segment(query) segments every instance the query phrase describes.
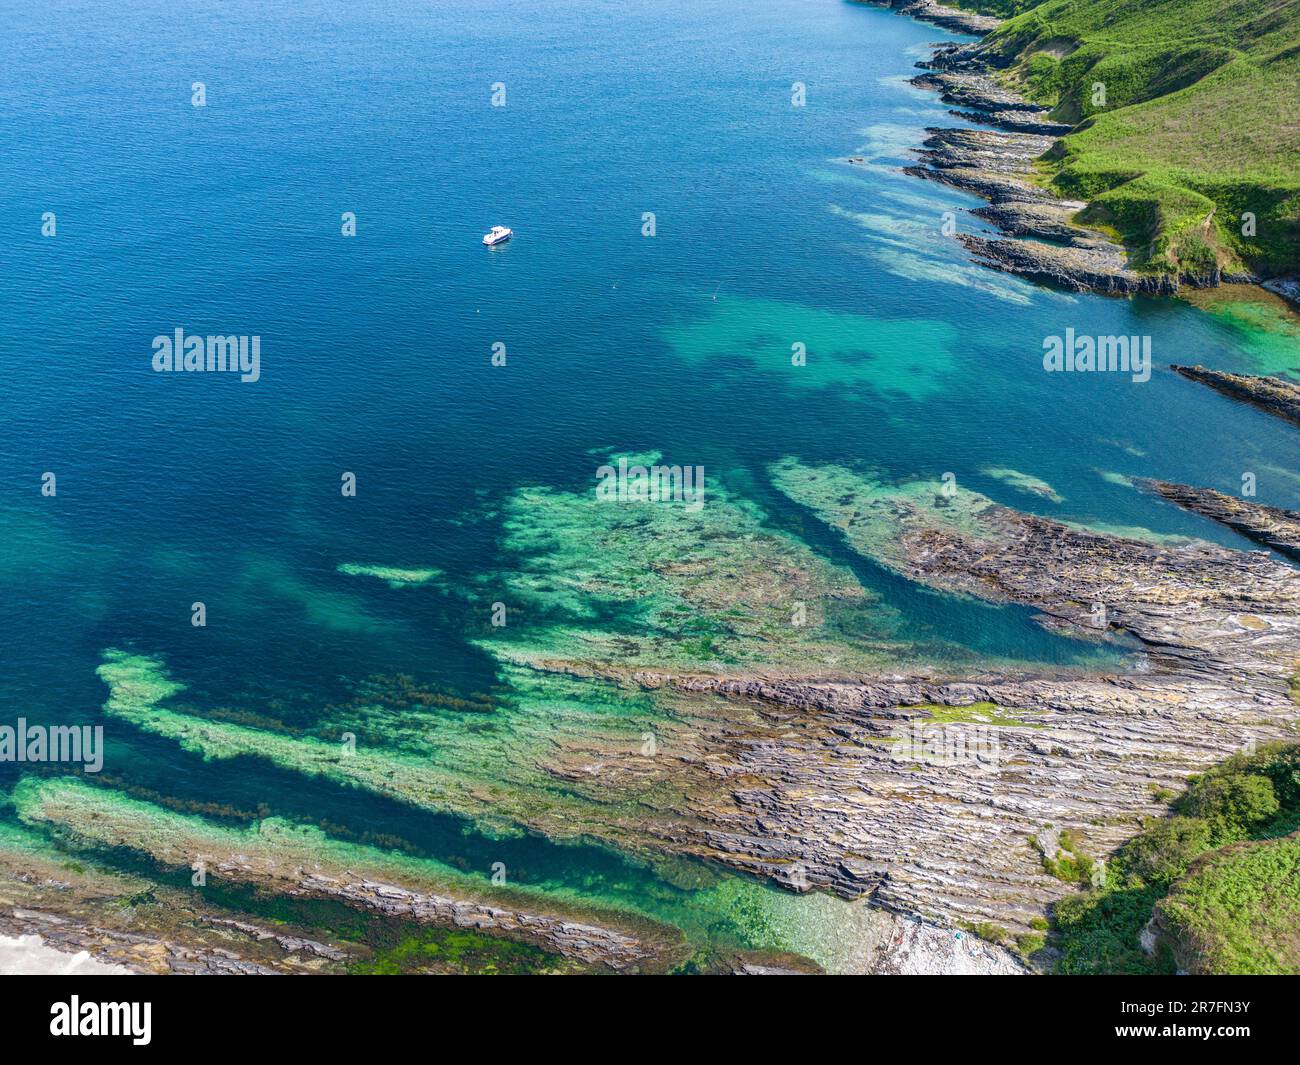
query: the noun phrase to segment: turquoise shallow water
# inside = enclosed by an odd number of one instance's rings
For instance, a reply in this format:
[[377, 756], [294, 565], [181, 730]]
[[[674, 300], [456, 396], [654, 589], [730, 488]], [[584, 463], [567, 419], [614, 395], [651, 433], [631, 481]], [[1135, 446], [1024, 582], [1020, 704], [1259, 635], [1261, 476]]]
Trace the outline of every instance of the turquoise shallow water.
[[[1255, 369], [1250, 333], [1177, 301], [1064, 295], [975, 268], [940, 228], [945, 210], [973, 229], [975, 200], [899, 174], [927, 126], [953, 121], [936, 98], [905, 85], [913, 64], [943, 32], [876, 9], [829, 0], [671, 0], [641, 8], [599, 0], [524, 8], [508, 3], [142, 3], [118, 10], [91, 3], [5, 4], [11, 60], [0, 74], [0, 183], [6, 205], [0, 249], [0, 364], [7, 394], [0, 440], [0, 696], [9, 716], [93, 719], [106, 694], [94, 671], [107, 646], [160, 654], [196, 706], [281, 707], [283, 719], [304, 724], [366, 676], [403, 673], [462, 694], [492, 687], [494, 664], [468, 642], [482, 627], [463, 599], [340, 576], [339, 562], [438, 567], [455, 582], [504, 566], [494, 508], [516, 486], [591, 484], [594, 448], [645, 450], [751, 484], [774, 521], [847, 565], [838, 544], [766, 487], [764, 466], [782, 456], [870, 465], [898, 478], [944, 474], [1011, 505], [1067, 518], [1243, 544], [1228, 533], [1104, 479], [1103, 472], [1162, 477], [1235, 491], [1249, 470], [1265, 503], [1300, 503], [1299, 449], [1286, 427], [1166, 372], [1169, 361]], [[240, 763], [210, 764], [119, 724], [112, 740], [119, 775], [156, 791], [387, 832], [476, 870], [498, 851], [461, 825]], [[1045, 662], [1076, 662], [1088, 652], [1043, 634], [1024, 614], [957, 603], [854, 563], [916, 643]], [[261, 379], [151, 373], [152, 337], [175, 330], [262, 336]], [[1041, 340], [1070, 328], [1088, 335], [1151, 335], [1157, 369], [1145, 385], [1119, 375], [1045, 375]], [[632, 875], [604, 854], [537, 844], [511, 858], [523, 879], [574, 884]], [[1022, 494], [980, 470], [1009, 466], [1050, 482], [1064, 502]], [[515, 241], [489, 252], [478, 236], [496, 222], [515, 227]], [[357, 472], [358, 497], [339, 497], [340, 471]], [[208, 628], [188, 625], [193, 600], [208, 604]], [[45, 470], [58, 474], [56, 499], [38, 493]], [[58, 215], [58, 237], [39, 235], [44, 211]], [[340, 236], [341, 212], [356, 212], [357, 236]], [[191, 82], [205, 82], [207, 107], [191, 107]], [[505, 82], [507, 106], [490, 106], [492, 83]], [[792, 82], [806, 85], [806, 107], [791, 107]], [[505, 368], [489, 362], [496, 341], [509, 351]], [[807, 347], [807, 366], [790, 366], [794, 343]], [[643, 212], [655, 213], [657, 235], [642, 237]]]

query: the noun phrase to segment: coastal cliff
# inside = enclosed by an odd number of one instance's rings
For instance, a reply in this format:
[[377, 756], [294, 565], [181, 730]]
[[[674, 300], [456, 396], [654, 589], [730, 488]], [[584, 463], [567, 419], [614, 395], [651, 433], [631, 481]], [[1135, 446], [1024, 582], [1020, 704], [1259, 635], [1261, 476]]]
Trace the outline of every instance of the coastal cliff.
[[1176, 292], [1180, 286], [1283, 279], [1300, 269], [1300, 148], [1289, 116], [1288, 89], [1300, 76], [1300, 17], [1293, 9], [1264, 20], [1225, 0], [1201, 0], [1183, 12], [1136, 0], [969, 3], [964, 9], [897, 0], [877, 4], [955, 31], [981, 35], [978, 43], [939, 45], [914, 84], [939, 92], [956, 117], [990, 128], [984, 138], [970, 138], [968, 129], [932, 130], [914, 173], [990, 198], [993, 208], [979, 213], [1016, 239], [993, 240], [968, 234], [961, 238], [977, 259], [994, 268], [1061, 287], [1115, 294]]

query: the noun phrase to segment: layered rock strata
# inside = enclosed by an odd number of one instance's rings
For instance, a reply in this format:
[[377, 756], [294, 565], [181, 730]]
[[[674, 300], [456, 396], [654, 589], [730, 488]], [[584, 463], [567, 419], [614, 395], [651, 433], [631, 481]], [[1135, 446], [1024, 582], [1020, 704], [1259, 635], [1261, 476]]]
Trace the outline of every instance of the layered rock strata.
[[1246, 402], [1300, 426], [1300, 384], [1272, 376], [1245, 375], [1213, 370], [1198, 366], [1185, 366], [1173, 364], [1170, 369], [1189, 379], [1206, 385], [1232, 398]]
[[1188, 510], [1218, 522], [1265, 546], [1300, 561], [1300, 512], [1251, 502], [1209, 488], [1188, 486], [1159, 480], [1141, 479], [1134, 482], [1136, 486], [1160, 496]]
[[[1291, 736], [1297, 712], [1288, 692], [1300, 658], [1300, 574], [1262, 553], [1242, 553], [1196, 541], [1180, 546], [1116, 537], [1009, 510], [967, 492], [956, 497], [866, 486], [855, 496], [846, 477], [818, 484], [818, 471], [791, 468], [784, 488], [844, 532], [849, 544], [888, 568], [935, 589], [1035, 608], [1042, 623], [1064, 632], [1128, 638], [1139, 649], [1129, 670], [1103, 675], [1022, 675], [946, 680], [921, 676], [813, 681], [636, 671], [624, 680], [672, 694], [684, 725], [662, 737], [663, 757], [638, 763], [599, 759], [597, 748], [558, 751], [549, 770], [593, 789], [646, 795], [646, 828], [664, 847], [721, 862], [800, 890], [819, 888], [953, 926], [990, 925], [1025, 934], [1055, 901], [1078, 888], [1047, 871], [1064, 831], [1087, 856], [1100, 859], [1134, 833], [1142, 817], [1163, 813], [1162, 794], [1177, 791], [1186, 777], [1257, 741]], [[685, 811], [655, 810], [652, 797], [666, 778], [687, 795]], [[727, 698], [730, 712], [700, 698], [706, 693]]]

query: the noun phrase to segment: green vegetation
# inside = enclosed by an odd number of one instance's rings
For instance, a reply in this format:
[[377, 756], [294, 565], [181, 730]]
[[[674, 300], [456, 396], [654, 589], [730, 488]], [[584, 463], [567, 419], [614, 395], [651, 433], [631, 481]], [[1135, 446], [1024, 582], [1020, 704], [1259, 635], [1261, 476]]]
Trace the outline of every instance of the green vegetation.
[[1013, 938], [1010, 932], [1004, 927], [993, 922], [983, 921], [981, 922], [961, 922], [960, 926], [966, 931], [995, 945], [1007, 947], [1014, 950], [1024, 959], [1028, 960], [1030, 956], [1043, 948], [1046, 943], [1046, 936], [1040, 931], [1019, 934]]
[[1046, 843], [1037, 837], [1031, 837], [1030, 843], [1040, 852], [1044, 869], [1059, 880], [1086, 886], [1093, 883], [1097, 869], [1096, 861], [1084, 852], [1073, 833], [1067, 830], [1060, 833], [1054, 851], [1050, 852]]
[[947, 6], [953, 7], [964, 10], [1006, 18], [1014, 16], [1034, 6], [1040, 0], [947, 0]]
[[[962, 6], [1010, 18], [986, 42], [995, 64], [1006, 66], [1006, 78], [1033, 99], [1052, 107], [1052, 118], [1079, 126], [1048, 154], [1046, 177], [1060, 194], [1091, 201], [1079, 220], [1115, 230], [1130, 248], [1138, 268], [1204, 276], [1216, 266], [1281, 274], [1300, 265], [1300, 128], [1293, 120], [1295, 88], [1300, 81], [1300, 5], [1282, 0], [1052, 0], [1031, 6], [1021, 0], [980, 0]], [[1254, 217], [1254, 233], [1244, 216]]]
[[419, 928], [397, 943], [378, 951], [374, 957], [354, 964], [348, 971], [360, 975], [399, 975], [409, 973], [426, 973], [472, 975], [522, 975], [560, 971], [578, 971], [579, 967], [565, 963], [564, 959], [529, 944], [515, 942], [463, 929]]
[[972, 934], [978, 937], [996, 945], [1004, 945], [1010, 937], [1010, 933], [1003, 927], [995, 923], [987, 921], [980, 922], [961, 922], [961, 927]]
[[[1238, 754], [1202, 776], [1192, 778], [1169, 818], [1152, 820], [1107, 863], [1103, 885], [1057, 904], [1054, 914], [1055, 945], [1062, 951], [1057, 971], [1070, 974], [1171, 972], [1178, 968], [1209, 972], [1293, 972], [1300, 968], [1300, 874], [1300, 841], [1292, 834], [1300, 824], [1300, 744], [1271, 744], [1252, 754]], [[1155, 912], [1159, 934], [1152, 956], [1143, 951], [1138, 938]]]
[[946, 724], [973, 724], [995, 726], [1015, 726], [1033, 728], [1043, 727], [1025, 720], [1019, 716], [1021, 712], [986, 701], [980, 701], [965, 705], [953, 705], [929, 703], [900, 707], [902, 709], [926, 711], [935, 722]]
[[1026, 958], [1042, 949], [1046, 943], [1046, 938], [1042, 933], [1022, 933], [1016, 937], [1016, 949], [1021, 956]]
[[1192, 869], [1156, 907], [1160, 921], [1175, 942], [1174, 951], [1180, 968], [1199, 973], [1226, 974], [1300, 974], [1300, 833], [1282, 839], [1236, 845], [1196, 863]]

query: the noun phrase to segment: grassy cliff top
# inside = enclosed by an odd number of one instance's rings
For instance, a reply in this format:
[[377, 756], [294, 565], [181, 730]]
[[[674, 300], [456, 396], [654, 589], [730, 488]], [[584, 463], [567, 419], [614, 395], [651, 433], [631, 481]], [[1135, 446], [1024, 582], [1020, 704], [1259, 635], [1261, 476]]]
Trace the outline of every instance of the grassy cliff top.
[[1053, 118], [1079, 125], [1051, 154], [1047, 173], [1058, 192], [1092, 202], [1083, 220], [1115, 228], [1135, 253], [1139, 267], [1205, 274], [1214, 266], [1276, 274], [1300, 269], [1300, 123], [1296, 119], [1296, 86], [1300, 84], [1300, 0], [1051, 0], [1031, 6], [1020, 0], [981, 0], [962, 5], [1010, 17], [983, 45], [992, 60], [1029, 97], [1052, 107]]
[[1281, 839], [1235, 845], [1201, 859], [1156, 908], [1174, 943], [1181, 969], [1200, 974], [1300, 974], [1300, 832]]
[[[1300, 744], [1267, 744], [1255, 752], [1235, 755], [1206, 773], [1190, 778], [1187, 791], [1173, 802], [1168, 818], [1154, 819], [1107, 861], [1102, 883], [1076, 897], [1063, 900], [1053, 911], [1055, 940], [1061, 954], [1057, 970], [1066, 974], [1171, 972], [1176, 969], [1212, 973], [1300, 973], [1300, 832]], [[1154, 912], [1160, 932], [1152, 956], [1143, 951], [1140, 939]]]

